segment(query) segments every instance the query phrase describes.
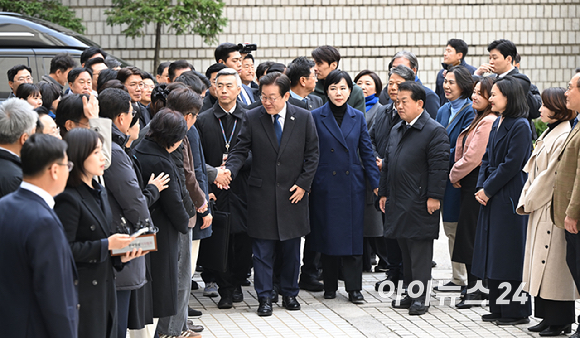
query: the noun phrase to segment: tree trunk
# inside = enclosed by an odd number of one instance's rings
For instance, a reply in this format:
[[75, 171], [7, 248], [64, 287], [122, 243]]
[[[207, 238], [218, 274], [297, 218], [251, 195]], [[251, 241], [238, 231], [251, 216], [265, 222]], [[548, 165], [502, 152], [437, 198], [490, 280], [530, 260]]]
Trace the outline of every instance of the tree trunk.
[[161, 27], [161, 23], [157, 22], [156, 24], [155, 43], [154, 61], [152, 74], [153, 73], [155, 73], [158, 66], [160, 62], [160, 45]]

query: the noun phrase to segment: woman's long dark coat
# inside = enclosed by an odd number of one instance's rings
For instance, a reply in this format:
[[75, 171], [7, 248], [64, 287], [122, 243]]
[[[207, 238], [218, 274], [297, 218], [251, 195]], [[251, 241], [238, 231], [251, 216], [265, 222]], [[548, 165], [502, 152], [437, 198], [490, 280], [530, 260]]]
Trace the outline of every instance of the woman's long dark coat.
[[178, 270], [177, 266], [179, 246], [178, 237], [179, 233], [187, 234], [189, 216], [184, 208], [177, 170], [168, 152], [152, 140], [146, 138], [136, 146], [136, 155], [141, 166], [142, 180], [147, 181], [153, 172], [156, 176], [162, 172], [169, 174], [170, 180], [166, 189], [161, 192], [160, 197], [150, 208], [150, 212], [154, 225], [160, 229], [157, 235], [157, 251], [149, 253], [150, 258], [152, 279], [151, 283], [153, 294], [153, 307], [154, 317], [165, 317], [177, 314]]
[[362, 255], [363, 247], [363, 231], [365, 200], [366, 178], [370, 182], [372, 190], [378, 187], [379, 173], [375, 158], [372, 152], [372, 146], [367, 129], [364, 115], [359, 111], [349, 106], [339, 127], [327, 102], [322, 108], [315, 109], [312, 113], [319, 137], [319, 149], [320, 155], [319, 162], [312, 186], [310, 205], [310, 215], [313, 249], [327, 255], [343, 256], [348, 255]]
[[84, 183], [76, 187], [67, 187], [64, 192], [56, 196], [54, 210], [63, 225], [77, 268], [78, 274], [79, 324], [78, 337], [96, 338], [116, 337], [117, 329], [117, 313], [115, 275], [114, 265], [118, 268], [122, 267], [119, 257], [111, 257], [108, 248], [108, 243], [105, 239], [112, 235], [112, 216], [105, 189], [93, 181], [94, 186], [100, 188], [99, 204], [96, 196], [92, 194], [91, 189]]
[[514, 118], [506, 117], [499, 127], [500, 117], [494, 123], [489, 138], [487, 149], [483, 159], [479, 174], [477, 189], [483, 188], [489, 199], [486, 206], [480, 208], [472, 265], [473, 274], [480, 278], [488, 278], [498, 280], [505, 280], [522, 281], [522, 276], [528, 216], [517, 215], [516, 210], [520, 194], [527, 179], [527, 175], [522, 170], [530, 156], [532, 143], [531, 132], [528, 121], [524, 118]]

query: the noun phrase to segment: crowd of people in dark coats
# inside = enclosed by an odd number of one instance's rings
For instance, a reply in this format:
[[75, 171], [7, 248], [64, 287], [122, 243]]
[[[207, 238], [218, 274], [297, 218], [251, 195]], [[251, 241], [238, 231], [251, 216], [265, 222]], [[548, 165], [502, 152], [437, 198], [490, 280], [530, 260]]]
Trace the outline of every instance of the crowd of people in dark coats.
[[[353, 79], [338, 67], [342, 56], [335, 47], [324, 45], [286, 65], [267, 61], [254, 68], [254, 57], [244, 44], [222, 43], [215, 50], [215, 63], [201, 74], [186, 60], [160, 63], [154, 76], [135, 67], [120, 68], [102, 49], [92, 47], [82, 52], [80, 68], [68, 54], [57, 55], [40, 83], [34, 83], [27, 65], [16, 65], [7, 71], [12, 96], [0, 105], [0, 254], [16, 258], [0, 260], [0, 270], [14, 272], [0, 275], [0, 304], [24, 304], [15, 309], [0, 305], [0, 321], [12, 337], [200, 337], [203, 327], [188, 319], [202, 314], [188, 305], [191, 290], [201, 288], [191, 277], [200, 270], [204, 297], [219, 297], [218, 309], [229, 309], [244, 299], [243, 286], [249, 286], [252, 268], [260, 316], [270, 316], [281, 295], [285, 310], [300, 310], [299, 289], [322, 293], [325, 299], [336, 298], [341, 279], [352, 303], [363, 304], [362, 272], [386, 272], [385, 279], [376, 283], [375, 291], [397, 295], [391, 307], [408, 310], [409, 316], [428, 313], [432, 292], [461, 292], [458, 310], [488, 304], [490, 313], [481, 319], [499, 325], [529, 324], [534, 297], [534, 315], [543, 321], [527, 329], [546, 337], [570, 333], [580, 281], [579, 205], [577, 112], [580, 108], [580, 72], [574, 75], [567, 88], [548, 88], [541, 93], [519, 69], [520, 56], [514, 43], [501, 38], [488, 44], [489, 61], [477, 68], [465, 63], [469, 45], [461, 39], [448, 40], [434, 91], [420, 83], [418, 57], [406, 50], [393, 55], [385, 85], [373, 70], [363, 70]], [[433, 246], [443, 224], [452, 263], [452, 280], [431, 288]], [[145, 247], [148, 238], [154, 238], [154, 247]]]

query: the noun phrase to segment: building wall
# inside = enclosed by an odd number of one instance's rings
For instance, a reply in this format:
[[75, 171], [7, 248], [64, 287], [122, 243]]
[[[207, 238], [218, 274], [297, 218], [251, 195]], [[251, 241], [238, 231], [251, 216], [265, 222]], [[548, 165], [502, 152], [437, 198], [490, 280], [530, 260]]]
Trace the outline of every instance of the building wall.
[[[220, 42], [249, 42], [258, 44], [258, 50], [254, 54], [257, 63], [270, 60], [287, 64], [296, 56], [309, 56], [313, 48], [327, 43], [338, 48], [342, 57], [339, 67], [354, 76], [363, 68], [377, 71], [385, 83], [389, 60], [397, 51], [405, 49], [413, 52], [418, 56], [420, 64], [418, 75], [425, 84], [433, 88], [436, 75], [441, 66], [443, 50], [449, 38], [462, 38], [471, 46], [466, 61], [476, 67], [487, 60], [487, 44], [496, 39], [505, 38], [515, 42], [522, 57], [521, 70], [541, 89], [553, 86], [565, 86], [576, 67], [580, 67], [580, 0], [434, 0], [292, 0], [226, 0], [225, 14], [230, 22], [218, 38]], [[105, 12], [112, 0], [99, 1], [95, 0], [64, 0], [83, 20], [87, 28], [86, 35], [108, 51], [147, 71], [154, 71], [154, 26], [149, 25], [145, 36], [133, 39], [125, 37], [121, 32], [122, 26], [107, 26]], [[161, 41], [161, 61], [187, 59], [201, 72], [214, 62], [213, 51], [217, 45], [207, 46], [198, 35], [175, 35], [164, 30]]]

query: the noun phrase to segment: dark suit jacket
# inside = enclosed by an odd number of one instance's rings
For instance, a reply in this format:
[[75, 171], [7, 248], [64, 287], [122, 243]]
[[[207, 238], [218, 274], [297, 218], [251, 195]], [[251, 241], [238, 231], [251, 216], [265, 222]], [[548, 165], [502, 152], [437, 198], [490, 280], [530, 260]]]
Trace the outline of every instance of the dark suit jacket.
[[308, 96], [308, 100], [309, 101], [305, 102], [291, 96], [287, 102], [298, 107], [311, 111], [320, 107], [324, 104], [321, 98], [313, 94], [309, 94]]
[[79, 278], [78, 286], [80, 307], [79, 316], [79, 337], [111, 337], [116, 330], [116, 296], [115, 273], [113, 265], [120, 269], [122, 265], [119, 257], [110, 257], [107, 238], [112, 234], [112, 217], [105, 188], [93, 180], [93, 186], [101, 188], [100, 199], [100, 205], [88, 186], [84, 183], [76, 187], [69, 187], [55, 198], [55, 211], [62, 223], [78, 270]]
[[20, 158], [14, 155], [3, 149], [0, 149], [0, 198], [16, 190], [19, 186], [22, 181], [22, 172]]
[[[285, 121], [280, 147], [275, 135], [272, 116], [267, 113], [263, 106], [247, 112], [242, 125], [242, 129], [238, 137], [238, 142], [228, 157], [226, 167], [230, 169], [234, 178], [242, 167], [250, 151], [252, 152], [252, 165], [248, 185], [248, 235], [253, 238], [282, 241], [303, 236], [310, 232], [308, 213], [308, 195], [318, 163], [318, 137], [311, 113], [306, 110], [287, 104]], [[290, 189], [295, 184], [306, 191], [302, 200], [294, 205], [290, 201]]]
[[74, 261], [60, 221], [42, 198], [26, 189], [18, 189], [17, 191], [0, 200], [0, 258], [0, 304], [0, 325], [2, 329], [2, 336], [9, 337], [38, 338], [77, 338], [78, 314], [78, 304], [76, 287], [77, 279]]

